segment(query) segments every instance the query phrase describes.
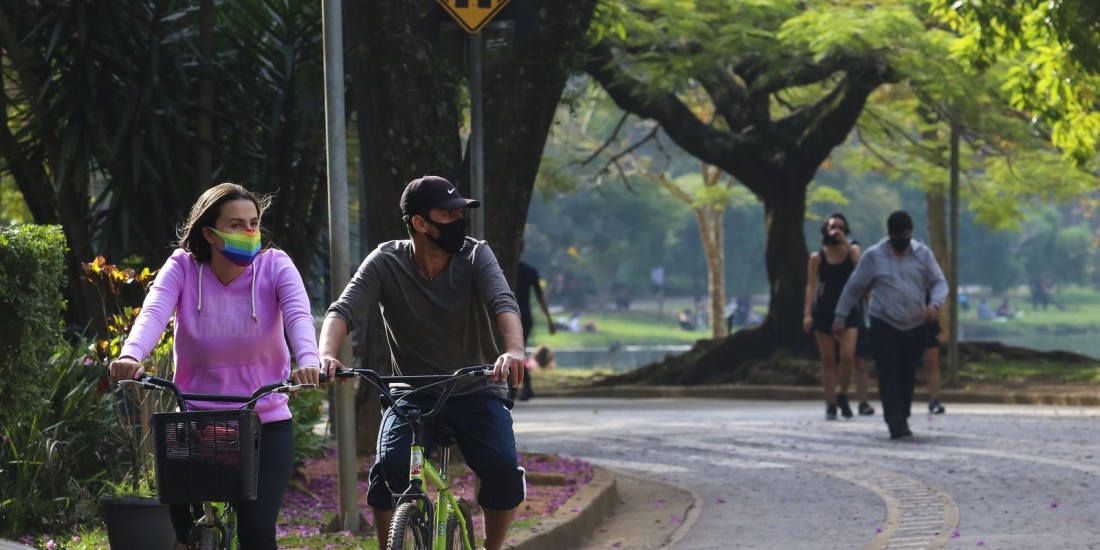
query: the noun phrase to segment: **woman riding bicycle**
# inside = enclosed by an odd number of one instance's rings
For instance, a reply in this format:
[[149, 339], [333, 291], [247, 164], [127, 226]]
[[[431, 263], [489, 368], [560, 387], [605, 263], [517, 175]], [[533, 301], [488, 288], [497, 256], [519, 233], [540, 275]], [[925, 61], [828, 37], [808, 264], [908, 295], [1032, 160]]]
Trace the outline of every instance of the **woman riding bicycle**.
[[[272, 200], [232, 183], [224, 183], [207, 190], [193, 206], [187, 220], [180, 229], [178, 247], [160, 270], [117, 360], [109, 367], [112, 381], [139, 378], [145, 371], [139, 362], [155, 347], [169, 319], [175, 314], [174, 337], [175, 382], [182, 392], [247, 396], [262, 385], [292, 378], [297, 383], [319, 383], [319, 357], [311, 310], [300, 274], [284, 251], [263, 247], [259, 220]], [[294, 443], [290, 412], [285, 394], [264, 396], [255, 406], [262, 423], [258, 493], [256, 501], [236, 503], [239, 521], [239, 538], [243, 549], [276, 549], [275, 526], [293, 466]], [[172, 520], [178, 540], [185, 545], [196, 516], [190, 505], [171, 505]], [[196, 402], [188, 404], [194, 409], [238, 408], [240, 404]], [[299, 369], [292, 373], [287, 339], [292, 343]]]

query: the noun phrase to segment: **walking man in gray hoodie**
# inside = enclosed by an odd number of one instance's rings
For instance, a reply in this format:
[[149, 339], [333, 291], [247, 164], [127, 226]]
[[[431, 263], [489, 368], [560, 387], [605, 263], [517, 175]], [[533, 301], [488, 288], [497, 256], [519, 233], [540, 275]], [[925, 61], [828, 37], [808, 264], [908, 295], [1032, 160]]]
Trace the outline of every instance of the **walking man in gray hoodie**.
[[[892, 440], [913, 436], [908, 424], [914, 388], [915, 370], [923, 355], [927, 340], [925, 324], [938, 319], [939, 311], [947, 296], [947, 282], [931, 249], [922, 243], [912, 239], [913, 221], [906, 211], [895, 211], [887, 220], [888, 236], [866, 250], [847, 282], [837, 305], [833, 327], [834, 334], [844, 333], [844, 319], [867, 291], [873, 291], [868, 312], [871, 321], [870, 336], [878, 374], [878, 387], [884, 415]], [[926, 304], [926, 295], [930, 288], [930, 301]]]

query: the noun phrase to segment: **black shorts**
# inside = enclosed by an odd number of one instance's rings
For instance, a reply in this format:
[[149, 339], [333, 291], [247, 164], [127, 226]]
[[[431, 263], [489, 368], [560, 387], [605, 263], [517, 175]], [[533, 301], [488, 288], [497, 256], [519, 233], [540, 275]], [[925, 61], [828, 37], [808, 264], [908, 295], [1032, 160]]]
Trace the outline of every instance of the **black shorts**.
[[861, 323], [858, 330], [857, 342], [855, 354], [857, 357], [865, 359], [874, 359], [873, 350], [870, 339], [870, 329], [865, 325]]
[[924, 325], [926, 332], [926, 349], [933, 348], [939, 348], [941, 343], [940, 344], [939, 334], [943, 331], [938, 319], [929, 322]]
[[[835, 309], [830, 308], [824, 309], [815, 309], [812, 314], [813, 328], [815, 332], [832, 335], [832, 327], [835, 317]], [[862, 313], [858, 308], [854, 308], [845, 319], [845, 327], [846, 329], [859, 327], [862, 323]]]

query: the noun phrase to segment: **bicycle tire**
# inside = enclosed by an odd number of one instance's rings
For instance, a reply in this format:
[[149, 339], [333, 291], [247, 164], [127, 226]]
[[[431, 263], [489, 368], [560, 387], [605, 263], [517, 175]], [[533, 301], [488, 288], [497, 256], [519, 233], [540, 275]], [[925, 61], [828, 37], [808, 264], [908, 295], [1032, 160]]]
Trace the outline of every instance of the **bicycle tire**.
[[400, 505], [395, 512], [391, 522], [388, 546], [390, 550], [428, 550], [430, 543], [430, 532], [426, 523], [423, 511], [413, 502], [407, 502]]
[[[462, 537], [462, 531], [459, 524], [457, 516], [453, 515], [449, 517], [446, 529], [446, 548], [449, 550], [463, 550], [467, 548], [464, 544]], [[466, 530], [470, 537], [471, 545], [469, 548], [474, 548], [476, 544], [476, 539], [473, 525], [471, 508], [468, 502], [463, 499], [457, 499], [458, 508], [462, 515], [466, 526]]]
[[209, 526], [198, 526], [193, 529], [190, 539], [194, 542], [189, 546], [192, 550], [220, 550], [220, 546], [218, 542], [219, 534], [217, 529]]

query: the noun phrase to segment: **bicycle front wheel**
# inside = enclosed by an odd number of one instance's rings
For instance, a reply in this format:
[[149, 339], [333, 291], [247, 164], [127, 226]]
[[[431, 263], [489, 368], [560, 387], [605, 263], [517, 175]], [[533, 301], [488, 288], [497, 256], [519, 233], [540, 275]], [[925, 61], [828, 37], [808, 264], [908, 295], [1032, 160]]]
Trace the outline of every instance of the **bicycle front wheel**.
[[429, 548], [430, 540], [430, 534], [424, 513], [414, 502], [407, 502], [400, 505], [395, 512], [391, 522], [388, 547], [392, 550], [425, 550]]
[[193, 550], [220, 550], [220, 546], [218, 541], [219, 537], [219, 533], [216, 528], [209, 526], [197, 526], [192, 530], [190, 538], [192, 542], [188, 547]]
[[449, 550], [461, 550], [474, 548], [475, 541], [475, 537], [472, 519], [472, 512], [469, 503], [462, 499], [457, 500], [458, 511], [460, 512], [466, 527], [466, 531], [469, 535], [471, 546], [466, 546], [462, 536], [462, 532], [457, 515], [451, 515], [448, 520], [446, 531], [446, 548]]

